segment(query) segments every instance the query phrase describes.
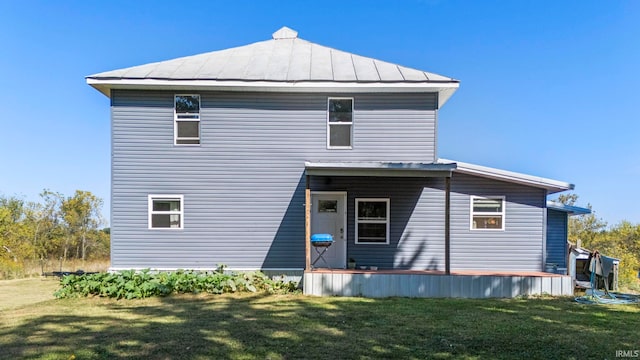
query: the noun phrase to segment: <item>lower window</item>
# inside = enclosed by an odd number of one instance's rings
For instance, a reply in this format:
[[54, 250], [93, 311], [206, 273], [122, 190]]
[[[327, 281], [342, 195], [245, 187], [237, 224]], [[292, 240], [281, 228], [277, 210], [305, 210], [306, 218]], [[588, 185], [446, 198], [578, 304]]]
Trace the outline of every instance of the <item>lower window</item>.
[[176, 134], [175, 143], [185, 145], [196, 145], [200, 144], [200, 120], [194, 121], [176, 120], [175, 125], [175, 130]]
[[148, 211], [149, 215], [148, 220], [148, 225], [149, 229], [179, 229], [183, 228], [183, 195], [148, 195]]
[[504, 204], [505, 200], [504, 196], [494, 197], [477, 197], [473, 196], [471, 199], [471, 230], [504, 230], [504, 226], [505, 208]]
[[355, 240], [355, 244], [389, 244], [389, 222], [390, 204], [389, 199], [356, 199], [355, 210], [356, 215]]

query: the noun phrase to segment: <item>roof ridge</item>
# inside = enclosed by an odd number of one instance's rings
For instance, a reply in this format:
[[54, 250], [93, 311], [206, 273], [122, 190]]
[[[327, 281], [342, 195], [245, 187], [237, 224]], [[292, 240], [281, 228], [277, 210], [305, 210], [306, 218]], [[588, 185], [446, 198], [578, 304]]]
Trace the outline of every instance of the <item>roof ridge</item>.
[[356, 70], [356, 66], [354, 60], [354, 54], [350, 53], [349, 52], [349, 57], [351, 61], [351, 65], [352, 65], [354, 71], [354, 75], [356, 79], [356, 81], [359, 81], [358, 74], [358, 72]]
[[[332, 48], [328, 48], [329, 50], [329, 62], [331, 77], [332, 80], [335, 81], [335, 75], [333, 63], [333, 53], [334, 49]], [[321, 44], [320, 46], [322, 46]]]
[[311, 78], [312, 74], [313, 64], [313, 47], [314, 49], [313, 43], [310, 43], [309, 46], [309, 65], [308, 70], [309, 74], [309, 78]]
[[404, 81], [407, 81], [405, 74], [403, 73], [400, 65], [396, 64], [394, 64], [394, 65], [400, 74]]
[[272, 38], [275, 40], [286, 39], [294, 39], [298, 37], [298, 32], [286, 26], [284, 26], [272, 34]]
[[296, 37], [291, 39], [292, 45], [289, 51], [288, 61], [287, 66], [286, 73], [284, 79], [287, 80], [289, 79], [289, 75], [291, 71], [293, 59], [293, 53], [295, 48], [294, 43], [296, 42], [297, 38], [297, 31], [296, 33]]
[[381, 82], [382, 80], [382, 76], [381, 76], [379, 68], [378, 68], [376, 59], [372, 59], [372, 61], [374, 68], [375, 69], [379, 79], [380, 79]]

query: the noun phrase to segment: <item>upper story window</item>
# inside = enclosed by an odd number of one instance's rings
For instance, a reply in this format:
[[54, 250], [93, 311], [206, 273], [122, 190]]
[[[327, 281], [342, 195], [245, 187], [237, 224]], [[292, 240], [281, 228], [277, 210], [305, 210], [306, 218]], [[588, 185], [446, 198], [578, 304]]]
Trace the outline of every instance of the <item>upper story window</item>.
[[389, 230], [390, 220], [389, 216], [390, 210], [390, 203], [388, 198], [378, 198], [376, 199], [356, 199], [355, 208], [356, 215], [355, 240], [355, 244], [389, 244]]
[[148, 225], [149, 229], [179, 229], [183, 228], [183, 195], [148, 195]]
[[175, 144], [180, 145], [196, 145], [200, 144], [200, 95], [175, 95], [174, 118], [174, 132]]
[[327, 130], [327, 148], [332, 149], [352, 149], [353, 125], [353, 98], [328, 98], [328, 105]]
[[487, 197], [479, 197], [471, 196], [471, 230], [504, 230], [505, 210], [505, 196]]

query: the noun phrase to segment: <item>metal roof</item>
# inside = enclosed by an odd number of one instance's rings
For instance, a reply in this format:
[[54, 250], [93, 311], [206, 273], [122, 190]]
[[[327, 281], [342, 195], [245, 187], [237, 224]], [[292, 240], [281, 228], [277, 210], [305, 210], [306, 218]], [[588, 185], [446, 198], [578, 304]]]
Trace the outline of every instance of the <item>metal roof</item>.
[[368, 161], [346, 162], [307, 162], [305, 164], [306, 175], [333, 176], [388, 176], [393, 177], [397, 176], [402, 177], [448, 177], [456, 166], [455, 164], [428, 163], [402, 162], [382, 162]]
[[183, 88], [187, 86], [252, 87], [263, 87], [280, 91], [283, 85], [293, 88], [312, 91], [339, 86], [334, 91], [356, 91], [362, 88], [377, 91], [403, 91], [440, 92], [441, 105], [451, 96], [459, 84], [458, 80], [448, 77], [346, 52], [317, 44], [298, 38], [296, 31], [284, 27], [272, 34], [272, 39], [237, 47], [95, 74], [87, 77], [87, 83], [109, 96], [110, 88], [139, 88], [144, 85], [158, 88], [176, 86]]
[[[437, 177], [450, 176], [452, 172], [462, 173], [513, 183], [545, 189], [548, 194], [574, 189], [574, 185], [569, 183], [530, 175], [445, 159], [438, 159], [437, 163], [395, 162], [355, 161], [337, 162], [333, 161], [305, 162], [305, 170], [308, 175], [341, 176], [394, 176], [417, 177]], [[563, 211], [571, 212], [577, 215], [590, 210], [577, 207], [565, 207]]]
[[591, 214], [591, 209], [574, 206], [566, 205], [552, 200], [548, 200], [546, 204], [547, 208], [568, 213], [570, 215], [582, 215]]
[[472, 164], [451, 160], [443, 159], [439, 159], [438, 162], [443, 163], [455, 163], [457, 166], [454, 172], [462, 173], [498, 180], [515, 183], [546, 189], [549, 194], [574, 189], [574, 185], [566, 182], [540, 177], [514, 172], [488, 167]]

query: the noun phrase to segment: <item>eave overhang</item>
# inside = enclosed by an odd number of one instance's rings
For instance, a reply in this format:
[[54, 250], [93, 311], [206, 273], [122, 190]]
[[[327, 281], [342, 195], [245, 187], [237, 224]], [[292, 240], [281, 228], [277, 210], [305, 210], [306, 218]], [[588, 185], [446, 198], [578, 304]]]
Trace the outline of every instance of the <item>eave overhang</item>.
[[571, 216], [584, 215], [591, 214], [591, 209], [574, 206], [567, 205], [554, 201], [549, 200], [546, 204], [547, 208], [568, 213]]
[[574, 189], [574, 185], [566, 182], [540, 177], [488, 167], [445, 159], [440, 159], [437, 161], [444, 163], [456, 163], [457, 167], [454, 172], [459, 173], [466, 174], [498, 180], [535, 187], [545, 189], [549, 195], [550, 194]]
[[459, 87], [459, 81], [455, 80], [448, 81], [408, 82], [370, 82], [356, 81], [352, 82], [330, 81], [261, 81], [229, 80], [171, 79], [105, 78], [88, 76], [86, 80], [88, 84], [110, 98], [112, 89], [141, 90], [192, 91], [210, 91], [275, 92], [320, 93], [338, 94], [343, 93], [438, 93], [438, 105], [439, 109], [448, 100]]
[[400, 162], [312, 162], [306, 161], [305, 168], [306, 175], [325, 176], [357, 176], [380, 177], [450, 177], [452, 172], [456, 167], [457, 164]]

